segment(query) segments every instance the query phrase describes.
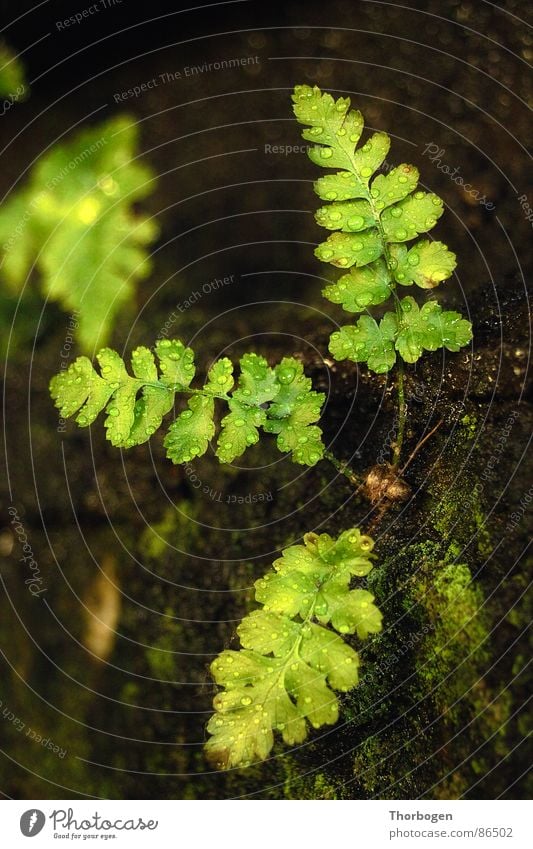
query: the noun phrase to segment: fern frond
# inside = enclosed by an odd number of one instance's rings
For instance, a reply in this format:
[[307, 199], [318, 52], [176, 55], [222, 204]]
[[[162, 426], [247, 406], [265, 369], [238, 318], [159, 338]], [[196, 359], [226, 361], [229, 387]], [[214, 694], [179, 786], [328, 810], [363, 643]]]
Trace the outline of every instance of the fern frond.
[[191, 388], [195, 370], [193, 351], [177, 339], [156, 342], [155, 355], [146, 347], [136, 348], [131, 355], [131, 375], [118, 353], [108, 348], [102, 349], [97, 356], [100, 373], [95, 370], [87, 357], [82, 356], [51, 380], [50, 391], [61, 416], [67, 418], [77, 414], [76, 421], [82, 428], [91, 425], [102, 411], [106, 413], [105, 425], [107, 438], [115, 447], [128, 448], [146, 442], [161, 425], [164, 417], [173, 407], [176, 394], [188, 395], [187, 407], [170, 426], [164, 442], [168, 457], [176, 464], [187, 462], [205, 453], [216, 432], [215, 416], [215, 398], [227, 404], [229, 412], [222, 420], [216, 451], [219, 462], [228, 463], [241, 456], [248, 447], [259, 441], [261, 428], [266, 432], [276, 434], [279, 451], [290, 452], [293, 462], [313, 466], [324, 454], [321, 429], [317, 426], [325, 396], [312, 390], [310, 379], [304, 376], [302, 364], [293, 358], [286, 358], [273, 369], [264, 358], [254, 353], [245, 354], [240, 361], [240, 373], [235, 387], [231, 360], [224, 358], [212, 364], [203, 387]]
[[75, 311], [78, 321], [77, 337], [83, 350], [90, 352], [108, 340], [116, 317], [134, 291], [134, 283], [149, 274], [150, 265], [146, 248], [157, 236], [157, 228], [151, 219], [133, 212], [133, 205], [154, 190], [155, 182], [150, 169], [136, 161], [137, 128], [127, 117], [118, 117], [98, 126], [83, 131], [65, 144], [55, 146], [38, 161], [32, 170], [27, 186], [10, 196], [0, 211], [0, 242], [3, 246], [3, 271], [6, 282], [15, 292], [21, 289], [34, 262], [40, 273], [43, 294], [61, 305], [67, 311]]
[[206, 745], [206, 755], [218, 769], [244, 766], [267, 757], [274, 745], [274, 732], [278, 731], [287, 745], [302, 743], [307, 737], [309, 724], [314, 728], [336, 723], [339, 713], [339, 702], [335, 691], [346, 692], [358, 684], [359, 655], [339, 635], [356, 634], [361, 640], [381, 629], [381, 615], [369, 591], [350, 588], [353, 578], [366, 576], [372, 568], [372, 539], [351, 528], [334, 540], [327, 534], [306, 533], [303, 544], [289, 547], [273, 565], [273, 569], [255, 583], [256, 600], [264, 606], [244, 618], [237, 630], [243, 648], [223, 651], [210, 666], [216, 683], [224, 688], [214, 699], [215, 712], [206, 727], [211, 736]]
[[[339, 268], [349, 269], [348, 273], [322, 291], [324, 296], [348, 312], [357, 313], [384, 302], [393, 295], [396, 284], [430, 289], [450, 277], [456, 266], [456, 257], [443, 243], [418, 240], [409, 250], [404, 244], [431, 230], [443, 212], [443, 202], [437, 195], [417, 190], [419, 174], [414, 165], [402, 164], [385, 173], [376, 173], [383, 164], [390, 146], [390, 139], [386, 133], [375, 133], [359, 147], [364, 121], [360, 112], [350, 109], [349, 98], [336, 99], [316, 87], [296, 86], [293, 97], [295, 117], [309, 128], [302, 131], [303, 139], [317, 142], [309, 151], [309, 158], [320, 167], [344, 169], [316, 180], [315, 190], [320, 198], [330, 202], [316, 212], [316, 223], [334, 232], [314, 251], [318, 258]], [[379, 324], [365, 315], [354, 325], [348, 325], [332, 335], [330, 349], [335, 358], [364, 362], [374, 371], [386, 372], [395, 364], [397, 354], [408, 362], [415, 362], [424, 350], [435, 350], [441, 346], [455, 351], [469, 342], [472, 336], [470, 323], [454, 312], [443, 312], [434, 301], [424, 306], [414, 328], [414, 311], [409, 315], [413, 298], [405, 300]]]

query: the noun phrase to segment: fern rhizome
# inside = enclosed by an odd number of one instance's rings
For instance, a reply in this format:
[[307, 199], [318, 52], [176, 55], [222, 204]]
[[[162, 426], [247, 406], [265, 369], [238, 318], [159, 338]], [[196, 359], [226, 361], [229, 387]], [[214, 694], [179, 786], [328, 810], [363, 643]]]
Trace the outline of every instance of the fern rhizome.
[[[415, 286], [429, 291], [452, 275], [457, 260], [443, 243], [421, 238], [408, 248], [406, 243], [431, 230], [444, 210], [438, 196], [418, 190], [418, 170], [405, 163], [382, 173], [391, 139], [380, 131], [359, 147], [364, 120], [345, 97], [336, 100], [316, 87], [297, 86], [293, 96], [296, 119], [307, 126], [302, 136], [313, 143], [308, 156], [317, 165], [340, 170], [317, 179], [314, 191], [327, 203], [316, 212], [317, 223], [334, 232], [315, 250], [318, 258], [346, 271], [324, 289], [325, 298], [360, 317], [332, 334], [329, 347], [334, 359], [366, 363], [373, 372], [384, 373], [397, 366], [398, 431], [391, 464], [371, 470], [382, 496], [401, 486], [399, 463], [407, 412], [404, 388], [404, 363], [415, 363], [423, 352], [444, 348], [456, 352], [472, 338], [470, 322], [431, 299], [420, 307], [412, 296], [398, 298], [398, 286]], [[381, 615], [368, 590], [351, 588], [352, 580], [366, 576], [372, 567], [372, 539], [351, 528], [335, 540], [326, 534], [306, 533], [303, 544], [288, 547], [266, 575], [255, 583], [256, 599], [262, 607], [246, 616], [238, 629], [242, 649], [224, 651], [212, 664], [213, 679], [223, 688], [214, 699], [215, 712], [208, 724], [207, 756], [219, 768], [239, 767], [267, 757], [272, 749], [276, 730], [288, 746], [304, 742], [310, 725], [315, 728], [337, 721], [339, 706], [335, 691], [346, 692], [358, 683], [359, 656], [342, 637], [355, 634], [360, 640], [381, 630]], [[173, 408], [176, 395], [186, 398], [186, 407], [170, 425], [164, 443], [170, 461], [183, 464], [205, 454], [216, 433], [215, 401], [226, 406], [214, 452], [221, 463], [230, 463], [259, 441], [261, 430], [275, 435], [279, 451], [289, 452], [293, 461], [310, 467], [325, 458], [353, 482], [360, 482], [324, 445], [318, 423], [326, 396], [314, 390], [299, 361], [289, 356], [273, 367], [256, 352], [241, 356], [237, 380], [232, 362], [226, 357], [213, 363], [202, 386], [192, 386], [196, 371], [193, 351], [177, 339], [157, 341], [154, 353], [143, 346], [132, 352], [130, 375], [120, 355], [107, 347], [98, 353], [99, 374], [84, 356], [51, 380], [51, 394], [63, 418], [75, 415], [80, 427], [90, 426], [104, 410], [107, 437], [115, 447], [129, 448], [149, 440]], [[367, 310], [389, 301], [395, 306], [377, 321]]]

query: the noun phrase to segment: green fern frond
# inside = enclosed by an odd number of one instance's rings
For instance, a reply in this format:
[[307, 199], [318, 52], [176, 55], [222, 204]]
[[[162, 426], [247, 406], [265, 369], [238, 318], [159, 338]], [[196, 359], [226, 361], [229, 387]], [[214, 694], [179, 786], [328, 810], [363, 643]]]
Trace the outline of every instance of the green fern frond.
[[[385, 173], [376, 173], [383, 164], [390, 146], [388, 134], [376, 132], [362, 145], [358, 146], [365, 125], [361, 113], [350, 109], [349, 98], [336, 99], [316, 87], [296, 86], [293, 98], [295, 115], [299, 123], [307, 125], [302, 138], [316, 143], [309, 151], [309, 158], [319, 166], [344, 170], [319, 178], [314, 188], [320, 198], [329, 202], [316, 212], [316, 223], [333, 232], [315, 251], [317, 258], [349, 272], [323, 290], [324, 296], [348, 312], [358, 313], [389, 300], [398, 284], [430, 289], [450, 277], [456, 266], [456, 257], [443, 243], [420, 239], [409, 250], [404, 244], [431, 230], [443, 212], [443, 202], [437, 195], [417, 190], [419, 174], [414, 165], [402, 164]], [[397, 354], [408, 362], [415, 362], [425, 349], [431, 351], [444, 347], [455, 352], [472, 338], [471, 323], [454, 312], [442, 312], [436, 301], [429, 302], [417, 314], [412, 297], [397, 304], [395, 313], [387, 313], [379, 325], [368, 316], [361, 317], [355, 325], [347, 325], [331, 336], [330, 350], [335, 358], [367, 363], [374, 372], [387, 372], [395, 364]]]
[[157, 235], [157, 228], [151, 219], [133, 212], [133, 205], [153, 191], [155, 183], [151, 170], [135, 161], [138, 135], [136, 126], [126, 117], [118, 117], [98, 126], [83, 131], [65, 144], [55, 146], [38, 161], [32, 170], [27, 186], [10, 196], [0, 211], [0, 242], [2, 246], [4, 279], [14, 292], [21, 290], [34, 263], [40, 272], [42, 289], [45, 296], [60, 303], [64, 310], [76, 312], [78, 321], [77, 337], [83, 350], [90, 352], [108, 340], [116, 317], [134, 291], [134, 283], [149, 274], [150, 265], [146, 249]]
[[206, 727], [211, 736], [206, 745], [207, 758], [218, 768], [245, 766], [268, 756], [274, 744], [274, 732], [278, 730], [287, 746], [302, 743], [307, 737], [309, 724], [314, 728], [336, 723], [339, 713], [339, 702], [335, 691], [346, 692], [358, 684], [359, 655], [338, 635], [355, 634], [361, 639], [380, 631], [382, 618], [371, 592], [350, 588], [353, 578], [366, 576], [372, 568], [372, 539], [351, 528], [334, 540], [327, 534], [306, 533], [303, 543], [284, 550], [270, 572], [256, 582], [256, 599], [264, 606], [245, 617], [238, 629], [242, 649], [223, 651], [210, 666], [216, 683], [224, 688], [214, 699], [215, 712]]
[[310, 379], [304, 376], [302, 363], [293, 358], [286, 358], [273, 369], [264, 358], [254, 353], [245, 354], [240, 361], [240, 373], [235, 387], [231, 360], [223, 358], [212, 365], [203, 388], [190, 387], [195, 375], [194, 354], [178, 340], [159, 340], [155, 347], [155, 356], [148, 348], [140, 347], [132, 352], [130, 375], [120, 355], [107, 347], [97, 354], [100, 375], [87, 357], [82, 356], [51, 380], [50, 391], [61, 416], [65, 419], [76, 414], [76, 423], [82, 427], [90, 426], [101, 412], [106, 412], [105, 426], [107, 438], [115, 447], [128, 448], [146, 442], [161, 425], [163, 418], [173, 407], [176, 394], [188, 395], [187, 407], [170, 426], [164, 442], [168, 457], [176, 464], [187, 462], [205, 453], [216, 432], [215, 417], [215, 398], [227, 404], [229, 412], [222, 420], [215, 453], [221, 463], [229, 463], [241, 456], [248, 447], [259, 441], [261, 428], [266, 432], [276, 434], [279, 451], [290, 452], [293, 462], [311, 466], [321, 459], [325, 451], [320, 428], [315, 424], [320, 417], [325, 395], [312, 390]]

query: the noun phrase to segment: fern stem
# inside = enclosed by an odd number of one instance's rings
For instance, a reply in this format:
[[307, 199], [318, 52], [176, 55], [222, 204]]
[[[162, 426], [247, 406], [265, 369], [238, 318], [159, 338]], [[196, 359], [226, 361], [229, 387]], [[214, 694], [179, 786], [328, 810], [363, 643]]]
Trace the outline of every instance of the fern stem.
[[404, 437], [407, 414], [407, 407], [405, 399], [404, 378], [404, 367], [403, 360], [400, 358], [398, 362], [397, 373], [397, 382], [398, 424], [398, 430], [397, 437], [394, 444], [393, 451], [393, 460], [392, 464], [395, 469], [399, 466]]
[[328, 461], [340, 474], [344, 475], [353, 486], [358, 486], [362, 484], [363, 480], [351, 470], [347, 464], [341, 461], [330, 451], [326, 450], [323, 455], [323, 459]]

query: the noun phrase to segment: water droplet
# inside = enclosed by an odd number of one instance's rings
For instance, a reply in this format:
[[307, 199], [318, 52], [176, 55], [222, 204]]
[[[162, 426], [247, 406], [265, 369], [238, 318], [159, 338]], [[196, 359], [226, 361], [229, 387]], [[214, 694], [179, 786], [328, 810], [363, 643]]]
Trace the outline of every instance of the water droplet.
[[337, 221], [341, 220], [342, 216], [341, 212], [335, 211], [330, 211], [329, 214], [329, 218], [333, 221]]
[[292, 383], [296, 375], [296, 370], [292, 367], [289, 366], [280, 368], [278, 372], [278, 378], [279, 382], [286, 385]]
[[249, 706], [251, 703], [252, 705], [252, 699], [249, 697], [245, 696], [243, 697], [242, 697], [240, 701], [243, 706]]
[[324, 159], [328, 159], [332, 157], [333, 152], [331, 148], [327, 147], [323, 147], [320, 151], [320, 157]]
[[359, 230], [363, 228], [365, 222], [363, 217], [358, 215], [352, 217], [348, 219], [347, 223], [351, 230]]
[[364, 166], [364, 167], [360, 169], [361, 176], [365, 178], [369, 177], [373, 174], [372, 168], [368, 167], [369, 166]]
[[337, 199], [338, 195], [337, 192], [333, 191], [331, 191], [326, 193], [325, 198], [332, 201], [336, 199]]
[[420, 191], [416, 191], [414, 195], [414, 198], [419, 200], [425, 197], [424, 192]]
[[118, 408], [114, 407], [113, 407], [108, 410], [108, 414], [112, 417], [115, 417], [119, 415], [119, 411]]
[[390, 212], [390, 213], [392, 217], [397, 218], [401, 217], [403, 214], [403, 209], [397, 206], [393, 206]]
[[190, 410], [184, 410], [186, 411], [182, 412], [180, 418], [183, 419], [189, 419], [193, 416], [193, 412]]
[[407, 258], [409, 265], [413, 266], [417, 266], [420, 262], [420, 258], [418, 254], [416, 253], [410, 252]]
[[408, 182], [408, 178], [404, 175], [402, 175], [398, 177], [398, 182], [402, 184], [404, 184]]
[[407, 235], [407, 231], [404, 229], [400, 229], [395, 232], [395, 238], [400, 241], [406, 239]]
[[346, 130], [345, 128], [341, 128], [337, 131], [337, 135], [340, 137], [342, 137], [346, 135]]

